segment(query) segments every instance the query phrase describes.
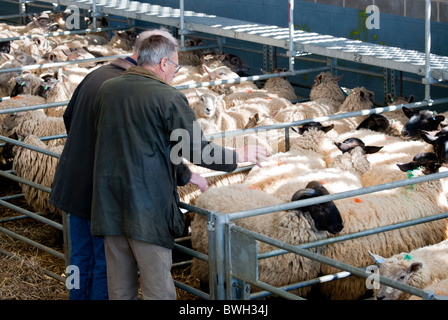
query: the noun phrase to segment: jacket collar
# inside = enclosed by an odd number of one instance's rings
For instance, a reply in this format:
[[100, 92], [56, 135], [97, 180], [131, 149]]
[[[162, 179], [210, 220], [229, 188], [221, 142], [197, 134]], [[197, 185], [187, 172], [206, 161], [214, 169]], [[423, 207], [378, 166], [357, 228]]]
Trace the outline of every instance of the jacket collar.
[[114, 65], [125, 70], [135, 65], [130, 61], [129, 61], [125, 59], [119, 58], [114, 60], [110, 63], [110, 64]]
[[167, 84], [166, 82], [161, 79], [158, 75], [151, 71], [140, 66], [132, 66], [123, 73], [126, 74], [133, 74], [150, 78], [157, 80], [163, 83]]

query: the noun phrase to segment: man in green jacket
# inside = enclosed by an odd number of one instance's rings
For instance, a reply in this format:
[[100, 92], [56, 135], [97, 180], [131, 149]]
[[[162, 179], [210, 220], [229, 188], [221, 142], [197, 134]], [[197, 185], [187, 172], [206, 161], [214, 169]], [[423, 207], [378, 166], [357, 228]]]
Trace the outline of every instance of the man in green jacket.
[[109, 299], [137, 299], [137, 269], [139, 269], [143, 299], [176, 299], [176, 293], [171, 274], [171, 253], [175, 237], [183, 233], [184, 221], [178, 206], [176, 168], [182, 158], [209, 169], [231, 172], [236, 169], [237, 163], [250, 161], [259, 164], [267, 159], [267, 152], [263, 147], [252, 145], [233, 150], [223, 148], [206, 140], [184, 94], [173, 88], [170, 84], [179, 68], [177, 47], [163, 36], [156, 35], [145, 40], [138, 53], [138, 65], [130, 68], [117, 78], [105, 81], [99, 90], [94, 103], [93, 110], [96, 134], [95, 147], [94, 181], [92, 203], [92, 235], [104, 236], [108, 275]]

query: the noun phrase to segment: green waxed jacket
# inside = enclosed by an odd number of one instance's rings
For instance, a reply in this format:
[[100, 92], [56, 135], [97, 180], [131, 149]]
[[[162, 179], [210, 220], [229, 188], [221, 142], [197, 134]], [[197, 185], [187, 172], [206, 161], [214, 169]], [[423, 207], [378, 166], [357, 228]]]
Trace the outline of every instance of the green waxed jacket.
[[179, 199], [177, 191], [176, 165], [180, 162], [182, 157], [193, 163], [210, 169], [231, 172], [237, 168], [237, 156], [235, 152], [206, 141], [184, 94], [161, 80], [157, 75], [141, 67], [136, 66], [130, 68], [120, 76], [106, 81], [99, 90], [94, 102], [93, 111], [96, 137], [95, 144], [95, 156], [91, 227], [93, 236], [122, 235], [168, 248], [173, 248], [174, 238], [182, 233], [184, 226], [184, 220], [178, 206]]

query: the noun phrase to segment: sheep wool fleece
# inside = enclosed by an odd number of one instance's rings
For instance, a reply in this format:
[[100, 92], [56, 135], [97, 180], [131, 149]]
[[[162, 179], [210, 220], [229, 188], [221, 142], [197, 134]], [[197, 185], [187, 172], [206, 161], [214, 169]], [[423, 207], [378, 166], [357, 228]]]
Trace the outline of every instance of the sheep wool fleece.
[[[175, 236], [180, 235], [184, 227], [184, 220], [178, 206], [179, 200], [177, 190], [176, 165], [172, 163], [179, 156], [208, 169], [232, 172], [237, 168], [237, 156], [235, 152], [212, 143], [206, 140], [196, 121], [196, 117], [189, 105], [185, 95], [163, 81], [152, 72], [137, 65], [126, 70], [121, 76], [105, 81], [99, 90], [94, 102], [93, 111], [96, 132], [93, 197], [92, 202], [92, 235], [101, 236], [125, 235], [130, 238], [172, 249]], [[170, 136], [176, 132], [183, 133], [174, 139]]]

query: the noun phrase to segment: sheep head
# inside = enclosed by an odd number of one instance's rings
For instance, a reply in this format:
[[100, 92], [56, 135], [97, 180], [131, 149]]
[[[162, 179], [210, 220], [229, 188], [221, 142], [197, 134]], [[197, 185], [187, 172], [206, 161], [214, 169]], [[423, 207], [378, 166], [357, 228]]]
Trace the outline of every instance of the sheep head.
[[360, 123], [356, 129], [357, 130], [363, 129], [367, 129], [378, 132], [385, 132], [389, 129], [390, 125], [390, 121], [384, 116], [379, 114], [371, 114], [370, 116], [365, 119]]
[[[315, 228], [319, 231], [327, 231], [333, 234], [339, 233], [344, 227], [342, 218], [339, 211], [333, 201], [327, 202], [307, 206], [296, 209], [298, 214], [310, 213], [309, 214], [314, 222]], [[319, 181], [312, 181], [307, 184], [306, 188], [297, 191], [292, 197], [292, 201], [296, 201], [320, 196], [330, 194]]]
[[205, 72], [209, 74], [211, 80], [217, 80], [230, 79], [237, 78], [240, 76], [239, 75], [232, 71], [229, 67], [225, 66], [221, 66], [214, 69], [210, 68], [203, 64], [203, 68]]
[[202, 118], [210, 119], [214, 117], [221, 101], [225, 95], [217, 95], [211, 92], [208, 92], [201, 94], [196, 90], [196, 94], [198, 95], [199, 99], [194, 108], [197, 117]]
[[324, 126], [319, 122], [310, 122], [306, 123], [300, 127], [296, 128], [298, 129], [297, 132], [294, 128], [292, 129], [301, 135], [305, 133], [307, 131], [312, 128], [315, 128], [316, 130], [320, 130], [326, 133], [330, 131], [334, 128], [334, 124], [332, 124], [328, 126]]
[[425, 174], [430, 174], [438, 172], [441, 166], [441, 162], [436, 154], [431, 152], [425, 153], [420, 153], [413, 157], [413, 161], [406, 163], [401, 164], [397, 164], [400, 170], [404, 172], [411, 171], [422, 167], [422, 172]]
[[24, 92], [24, 88], [28, 87], [31, 85], [31, 81], [28, 79], [22, 76], [19, 76], [15, 78], [16, 83], [14, 87], [11, 92], [10, 97], [14, 97]]
[[422, 136], [419, 135], [419, 130], [429, 131], [433, 131], [438, 130], [440, 123], [446, 119], [443, 115], [436, 115], [435, 112], [425, 109], [421, 110], [413, 111], [405, 107], [402, 108], [404, 113], [409, 119], [405, 126], [403, 128], [401, 133], [403, 139], [418, 139]]
[[[378, 255], [369, 252], [372, 257], [379, 266], [379, 274], [384, 277], [405, 284], [412, 282], [420, 282], [419, 280], [422, 276], [423, 263], [419, 261], [407, 253], [402, 253], [393, 257], [386, 259]], [[399, 300], [406, 294], [400, 290], [380, 284], [380, 288], [376, 290], [375, 295], [378, 300]]]
[[442, 130], [434, 134], [423, 130], [419, 130], [419, 134], [424, 141], [428, 143], [433, 145], [434, 151], [437, 156], [438, 160], [443, 163], [446, 163], [448, 159], [448, 132], [442, 129]]
[[349, 151], [357, 147], [361, 147], [363, 150], [365, 154], [370, 154], [375, 153], [379, 151], [384, 147], [382, 146], [366, 146], [364, 142], [361, 139], [357, 138], [348, 138], [341, 143], [339, 142], [335, 142], [335, 144], [338, 148], [338, 149], [344, 153]]

